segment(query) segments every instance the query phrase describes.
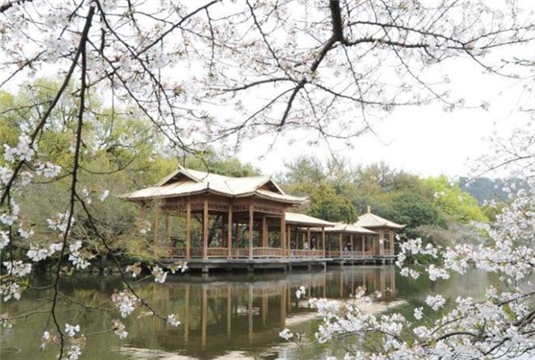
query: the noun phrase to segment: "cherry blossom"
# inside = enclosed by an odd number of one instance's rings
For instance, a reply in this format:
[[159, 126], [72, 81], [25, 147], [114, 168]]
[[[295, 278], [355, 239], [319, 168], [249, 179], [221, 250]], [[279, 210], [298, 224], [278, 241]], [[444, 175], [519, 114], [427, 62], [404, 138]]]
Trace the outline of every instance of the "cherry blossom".
[[167, 316], [167, 323], [175, 327], [179, 326], [181, 322], [180, 322], [175, 314], [171, 314]]

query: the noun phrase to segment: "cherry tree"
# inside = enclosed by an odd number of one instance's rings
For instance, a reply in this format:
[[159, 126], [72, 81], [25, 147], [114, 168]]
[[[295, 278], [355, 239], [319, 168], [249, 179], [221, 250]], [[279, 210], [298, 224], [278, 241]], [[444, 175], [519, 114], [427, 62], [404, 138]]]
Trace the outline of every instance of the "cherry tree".
[[[96, 0], [48, 1], [6, 0], [0, 5], [0, 87], [18, 86], [26, 80], [53, 73], [61, 83], [52, 100], [35, 108], [29, 121], [21, 122], [18, 144], [3, 144], [0, 166], [1, 251], [6, 271], [1, 284], [3, 302], [20, 299], [37, 262], [54, 259], [54, 280], [48, 286], [55, 291], [48, 307], [54, 326], [43, 333], [43, 346], [58, 345], [59, 358], [78, 359], [84, 344], [83, 328], [60, 321], [60, 284], [65, 266], [81, 272], [89, 266], [93, 255], [72, 232], [83, 221], [116, 262], [126, 288], [112, 296], [118, 316], [107, 330], [124, 339], [128, 334], [120, 319], [140, 310], [176, 327], [180, 322], [174, 314], [162, 314], [136, 293], [129, 279], [140, 272], [136, 266], [123, 269], [115, 254], [109, 236], [98, 231], [98, 215], [89, 211], [90, 194], [80, 187], [80, 177], [85, 170], [79, 165], [89, 144], [85, 128], [99, 121], [91, 112], [92, 93], [104, 94], [113, 112], [129, 111], [134, 118], [147, 119], [164, 138], [171, 151], [195, 153], [213, 142], [237, 148], [244, 140], [267, 134], [277, 141], [282, 133], [294, 130], [312, 130], [320, 142], [335, 139], [347, 142], [367, 131], [373, 131], [374, 120], [385, 116], [398, 107], [441, 103], [446, 111], [465, 106], [489, 107], [485, 104], [470, 104], [450, 91], [448, 74], [439, 65], [454, 59], [472, 62], [490, 75], [530, 80], [529, 68], [520, 66], [511, 49], [530, 45], [534, 35], [533, 15], [512, 0], [491, 8], [488, 2], [471, 0], [439, 1], [394, 0], [374, 1], [219, 1], [161, 2]], [[519, 227], [509, 235], [499, 221], [495, 230], [489, 229], [501, 250], [499, 259], [493, 258], [491, 249], [447, 249], [445, 267], [428, 269], [430, 277], [445, 277], [448, 270], [464, 271], [469, 263], [505, 273], [513, 281], [510, 293], [489, 292], [489, 299], [484, 305], [461, 298], [455, 311], [436, 324], [418, 328], [416, 343], [407, 342], [401, 335], [409, 321], [399, 316], [376, 318], [351, 311], [351, 318], [331, 317], [331, 306], [323, 300], [315, 302], [328, 320], [317, 337], [321, 342], [343, 332], [378, 331], [386, 336], [380, 354], [426, 358], [434, 350], [439, 358], [461, 349], [494, 355], [514, 341], [514, 349], [528, 349], [532, 315], [521, 289], [514, 282], [524, 279], [519, 274], [529, 269], [529, 246], [521, 247], [515, 239], [528, 236], [533, 223], [521, 218], [528, 196], [500, 219], [501, 223]], [[64, 212], [42, 220], [57, 236], [57, 241], [46, 247], [35, 246], [32, 239], [39, 235], [21, 223], [25, 210], [19, 204], [24, 191], [38, 179], [71, 181]], [[39, 147], [40, 137], [51, 125], [54, 112], [69, 95], [77, 99], [68, 130], [72, 136], [72, 164], [67, 168], [55, 165]], [[155, 282], [165, 282], [168, 271], [155, 264], [151, 269]], [[443, 249], [419, 249], [418, 243], [408, 242], [403, 251], [425, 251], [436, 257]], [[14, 238], [26, 244], [24, 257], [16, 257]], [[18, 316], [2, 314], [2, 322], [10, 327]], [[440, 298], [429, 299], [431, 309], [443, 306]], [[402, 270], [416, 278], [418, 269]], [[76, 209], [82, 213], [83, 219], [75, 219]], [[104, 201], [108, 195], [105, 190], [98, 199]], [[490, 318], [482, 325], [478, 320], [483, 316]]]

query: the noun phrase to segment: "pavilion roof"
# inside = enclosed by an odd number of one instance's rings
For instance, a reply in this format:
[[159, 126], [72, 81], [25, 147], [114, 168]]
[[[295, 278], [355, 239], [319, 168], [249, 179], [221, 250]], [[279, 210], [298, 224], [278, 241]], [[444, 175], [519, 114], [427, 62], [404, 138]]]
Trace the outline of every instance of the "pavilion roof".
[[239, 178], [226, 176], [179, 167], [179, 169], [166, 177], [154, 186], [139, 190], [122, 196], [124, 198], [134, 201], [163, 198], [181, 197], [199, 194], [207, 192], [228, 197], [241, 197], [256, 196], [271, 200], [293, 204], [300, 204], [306, 201], [306, 198], [288, 195], [274, 182], [270, 176], [242, 177]]
[[326, 229], [324, 230], [328, 233], [346, 233], [363, 234], [367, 234], [372, 235], [377, 233], [372, 230], [363, 227], [352, 224], [339, 223], [335, 223], [335, 227]]
[[377, 228], [381, 227], [385, 228], [402, 229], [407, 225], [402, 225], [386, 219], [372, 213], [371, 212], [370, 207], [368, 207], [368, 212], [365, 214], [360, 216], [357, 221], [354, 225], [363, 227], [368, 228]]
[[286, 220], [285, 220], [287, 224], [303, 226], [310, 227], [334, 227], [337, 225], [334, 223], [317, 218], [307, 215], [298, 213], [286, 212]]

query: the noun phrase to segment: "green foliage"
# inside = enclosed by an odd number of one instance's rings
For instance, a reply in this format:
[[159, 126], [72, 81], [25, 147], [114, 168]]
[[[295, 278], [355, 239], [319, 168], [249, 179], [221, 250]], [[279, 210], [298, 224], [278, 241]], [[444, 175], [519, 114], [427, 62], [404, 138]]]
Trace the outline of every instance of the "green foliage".
[[391, 212], [393, 221], [403, 224], [405, 224], [410, 228], [415, 228], [422, 225], [436, 225], [442, 227], [446, 227], [446, 223], [432, 203], [419, 194], [415, 193], [402, 193], [393, 199]]
[[[486, 213], [490, 213], [490, 209], [483, 211], [474, 198], [462, 190], [458, 184], [450, 184], [446, 177], [424, 179], [417, 176], [393, 169], [382, 163], [351, 169], [346, 163], [331, 161], [324, 164], [317, 159], [309, 157], [302, 157], [286, 166], [287, 170], [280, 178], [285, 189], [290, 193], [309, 197], [310, 204], [303, 210], [314, 216], [332, 221], [342, 221], [351, 223], [370, 206], [374, 214], [408, 225], [403, 232], [408, 237], [423, 237], [425, 241], [448, 243], [453, 234], [447, 229], [456, 223], [466, 224], [472, 221], [489, 221]], [[455, 231], [460, 234], [469, 233], [468, 241], [472, 241], [472, 233], [467, 230]], [[454, 225], [452, 229], [459, 229]]]
[[456, 221], [464, 223], [468, 223], [471, 221], [475, 221], [488, 222], [488, 219], [479, 206], [476, 199], [461, 189], [458, 183], [450, 182], [446, 176], [440, 176], [438, 177], [431, 177], [426, 180], [426, 184], [433, 193], [435, 206], [443, 212], [451, 217]]
[[312, 216], [331, 221], [342, 221], [348, 223], [352, 223], [356, 221], [358, 217], [355, 209], [349, 200], [335, 191], [326, 181], [322, 181], [317, 188], [312, 191], [309, 198], [311, 204], [309, 212]]

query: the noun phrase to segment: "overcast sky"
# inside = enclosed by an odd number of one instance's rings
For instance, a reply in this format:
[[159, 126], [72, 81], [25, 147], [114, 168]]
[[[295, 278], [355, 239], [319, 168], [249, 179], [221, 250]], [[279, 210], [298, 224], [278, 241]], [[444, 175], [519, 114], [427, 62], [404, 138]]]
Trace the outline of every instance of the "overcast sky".
[[[468, 104], [479, 104], [483, 101], [488, 101], [491, 108], [487, 111], [480, 109], [464, 109], [446, 113], [439, 104], [419, 107], [399, 108], [374, 128], [378, 136], [369, 133], [353, 141], [354, 149], [349, 149], [343, 144], [331, 144], [337, 155], [348, 159], [352, 165], [367, 164], [383, 161], [396, 168], [406, 170], [424, 176], [444, 174], [454, 177], [468, 174], [472, 162], [488, 150], [490, 144], [484, 139], [494, 133], [506, 135], [515, 127], [523, 126], [529, 119], [528, 114], [517, 110], [519, 106], [528, 106], [535, 103], [532, 93], [527, 93], [524, 89], [525, 82], [505, 78], [494, 75], [484, 74], [478, 66], [467, 60], [456, 59], [440, 66], [446, 66], [452, 80], [452, 94], [464, 97]], [[238, 156], [241, 160], [253, 163], [267, 174], [280, 172], [283, 163], [300, 156], [313, 154], [323, 159], [331, 156], [326, 146], [308, 146], [306, 140], [311, 134], [289, 135], [278, 141], [273, 151], [265, 155], [268, 139], [255, 140], [245, 143]], [[298, 140], [290, 145], [288, 139]], [[527, 51], [535, 52], [535, 48]]]

